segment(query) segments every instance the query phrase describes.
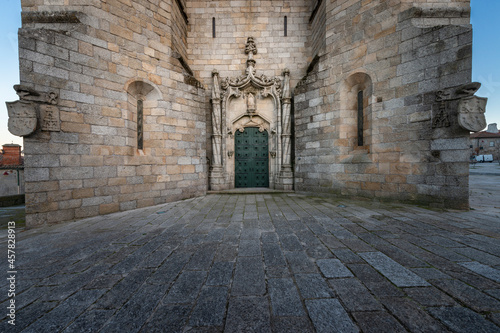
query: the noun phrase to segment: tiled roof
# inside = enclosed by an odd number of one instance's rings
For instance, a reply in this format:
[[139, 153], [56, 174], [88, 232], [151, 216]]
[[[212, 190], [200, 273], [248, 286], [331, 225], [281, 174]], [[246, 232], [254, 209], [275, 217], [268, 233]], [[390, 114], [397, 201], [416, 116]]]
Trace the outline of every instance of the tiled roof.
[[471, 138], [500, 138], [500, 132], [498, 133], [494, 133], [483, 131], [484, 132], [479, 132], [471, 134], [470, 137]]

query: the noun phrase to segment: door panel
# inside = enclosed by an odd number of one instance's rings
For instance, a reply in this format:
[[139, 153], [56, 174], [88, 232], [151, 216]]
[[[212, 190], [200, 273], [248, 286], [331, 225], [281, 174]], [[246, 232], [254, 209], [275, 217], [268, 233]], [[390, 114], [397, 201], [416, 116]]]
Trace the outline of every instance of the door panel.
[[235, 187], [268, 187], [269, 185], [268, 147], [268, 138], [267, 131], [259, 132], [258, 128], [245, 128], [244, 132], [236, 131], [235, 138], [235, 154], [236, 158], [235, 175]]

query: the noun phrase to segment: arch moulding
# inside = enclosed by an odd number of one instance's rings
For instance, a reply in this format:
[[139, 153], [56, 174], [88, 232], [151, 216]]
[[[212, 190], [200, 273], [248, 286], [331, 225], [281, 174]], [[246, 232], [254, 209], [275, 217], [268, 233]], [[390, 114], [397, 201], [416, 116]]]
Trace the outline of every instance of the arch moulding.
[[256, 61], [252, 58], [257, 52], [254, 39], [249, 36], [245, 48], [245, 52], [248, 56], [245, 74], [237, 77], [220, 79], [217, 70], [213, 70], [212, 103], [212, 155], [209, 178], [210, 178], [210, 190], [224, 190], [234, 188], [235, 184], [234, 134], [238, 131], [244, 132], [246, 128], [253, 127], [258, 128], [260, 132], [267, 131], [269, 138], [269, 187], [275, 189], [293, 190], [293, 173], [291, 165], [291, 120], [290, 116], [291, 104], [291, 96], [289, 86], [289, 70], [284, 70], [283, 77], [275, 77], [269, 78], [264, 75], [257, 75], [255, 68]]

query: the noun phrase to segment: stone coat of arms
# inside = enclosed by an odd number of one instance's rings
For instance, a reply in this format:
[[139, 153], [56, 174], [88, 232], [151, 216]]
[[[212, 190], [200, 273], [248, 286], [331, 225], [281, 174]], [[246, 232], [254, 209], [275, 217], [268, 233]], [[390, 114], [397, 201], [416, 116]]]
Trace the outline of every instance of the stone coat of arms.
[[9, 117], [8, 122], [8, 129], [11, 134], [18, 136], [27, 136], [31, 134], [36, 130], [37, 124], [37, 117], [36, 110], [33, 104], [29, 102], [19, 100], [14, 102], [6, 102]]
[[487, 98], [485, 98], [474, 96], [461, 99], [458, 106], [458, 119], [459, 125], [463, 128], [472, 132], [476, 132], [480, 131], [486, 127], [485, 108], [486, 108]]

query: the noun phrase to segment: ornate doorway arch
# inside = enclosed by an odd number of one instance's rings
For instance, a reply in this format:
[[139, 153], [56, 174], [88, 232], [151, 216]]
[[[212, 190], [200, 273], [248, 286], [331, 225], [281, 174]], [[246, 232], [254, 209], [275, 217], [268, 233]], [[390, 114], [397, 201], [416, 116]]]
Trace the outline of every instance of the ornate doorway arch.
[[289, 71], [285, 69], [283, 79], [279, 77], [268, 78], [264, 75], [256, 75], [254, 55], [258, 52], [253, 38], [249, 37], [245, 47], [245, 52], [248, 56], [245, 75], [234, 78], [225, 78], [219, 84], [219, 76], [217, 70], [213, 70], [212, 105], [212, 148], [213, 156], [210, 171], [210, 190], [222, 190], [234, 188], [236, 183], [236, 163], [233, 157], [235, 150], [235, 135], [237, 131], [244, 133], [246, 128], [258, 128], [260, 132], [266, 131], [268, 135], [267, 151], [269, 164], [268, 187], [275, 189], [293, 190], [293, 175], [291, 163], [291, 95], [289, 85]]

